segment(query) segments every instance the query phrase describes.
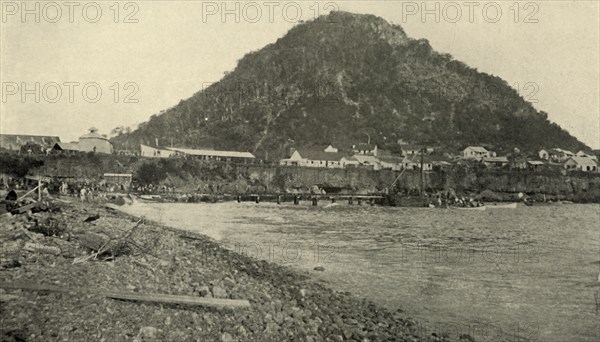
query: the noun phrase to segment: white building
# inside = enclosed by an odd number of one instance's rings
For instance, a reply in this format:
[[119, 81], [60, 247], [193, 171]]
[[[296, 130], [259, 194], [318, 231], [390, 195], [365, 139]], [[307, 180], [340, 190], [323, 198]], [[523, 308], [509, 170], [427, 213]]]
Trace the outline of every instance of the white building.
[[228, 161], [244, 162], [255, 159], [255, 157], [251, 152], [229, 151], [224, 151], [208, 149], [193, 149], [185, 148], [163, 147], [161, 148], [148, 146], [141, 144], [141, 156], [153, 158], [167, 158], [177, 156], [183, 156], [203, 160]]
[[352, 150], [354, 154], [364, 155], [368, 155], [377, 156], [378, 152], [378, 148], [377, 145], [372, 144], [360, 143], [362, 144], [354, 145], [352, 146]]
[[[414, 170], [420, 170], [421, 168], [421, 158], [418, 157], [414, 158], [405, 157], [402, 162], [402, 167], [403, 169]], [[425, 158], [424, 156], [423, 161], [423, 171], [432, 171], [433, 169], [433, 162], [429, 159], [431, 158]]]
[[574, 170], [588, 172], [598, 172], [598, 167], [597, 163], [593, 159], [585, 157], [570, 157], [564, 164], [564, 168], [568, 170]]
[[[323, 150], [315, 149], [296, 149], [289, 158], [280, 160], [280, 165], [289, 166], [319, 167], [322, 168], [343, 168], [344, 166], [343, 161], [344, 155], [338, 152], [336, 148], [333, 148], [331, 145]], [[345, 162], [348, 163], [350, 160], [346, 158]], [[337, 151], [335, 152], [327, 152], [329, 151]]]
[[53, 150], [58, 151], [90, 152], [98, 153], [111, 154], [113, 153], [113, 145], [109, 140], [106, 135], [99, 134], [96, 128], [92, 127], [87, 134], [81, 136], [77, 142], [73, 142], [67, 143], [58, 142], [54, 145]]
[[380, 161], [377, 157], [370, 155], [355, 154], [353, 157], [358, 161], [360, 165], [370, 167], [372, 166], [374, 170], [380, 170], [381, 168], [381, 163]]
[[596, 161], [598, 161], [597, 156], [589, 154], [581, 150], [575, 154], [575, 156], [580, 157], [590, 158]]
[[463, 158], [466, 159], [482, 160], [484, 158], [495, 157], [495, 153], [489, 151], [483, 147], [479, 146], [469, 146], [463, 150]]
[[141, 156], [143, 157], [160, 158], [168, 158], [176, 155], [176, 152], [168, 149], [164, 148], [153, 147], [141, 144]]

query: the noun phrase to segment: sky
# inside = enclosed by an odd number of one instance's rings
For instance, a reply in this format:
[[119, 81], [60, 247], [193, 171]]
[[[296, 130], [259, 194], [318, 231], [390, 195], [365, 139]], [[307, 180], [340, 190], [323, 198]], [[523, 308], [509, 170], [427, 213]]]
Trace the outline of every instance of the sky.
[[135, 126], [217, 81], [233, 69], [244, 55], [274, 42], [294, 26], [334, 10], [374, 14], [402, 27], [410, 38], [427, 39], [435, 50], [446, 53], [483, 72], [503, 78], [537, 109], [547, 112], [550, 119], [593, 148], [600, 149], [600, 1], [323, 1], [246, 2], [230, 1], [79, 1], [29, 2], [1, 0], [0, 43], [0, 133], [10, 134], [59, 135], [62, 141], [73, 141], [93, 126], [107, 135], [116, 126]]

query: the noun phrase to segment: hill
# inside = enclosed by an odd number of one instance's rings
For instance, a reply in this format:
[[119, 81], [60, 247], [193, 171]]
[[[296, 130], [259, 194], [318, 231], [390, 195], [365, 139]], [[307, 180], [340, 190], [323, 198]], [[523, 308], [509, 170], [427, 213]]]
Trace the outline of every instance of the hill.
[[539, 112], [501, 78], [479, 72], [447, 54], [435, 52], [426, 39], [417, 40], [407, 37], [402, 28], [373, 15], [361, 15], [344, 12], [333, 12], [328, 15], [295, 26], [282, 38], [258, 51], [249, 53], [242, 58], [235, 69], [218, 82], [158, 115], [154, 115], [133, 132], [121, 134], [113, 139], [117, 149], [138, 149], [140, 143], [154, 144], [156, 138], [164, 144], [171, 143], [180, 146], [246, 150], [254, 152], [260, 157], [276, 158], [283, 155], [289, 146], [312, 146], [330, 143], [346, 146], [369, 139], [383, 147], [390, 147], [399, 140], [458, 149], [470, 144], [484, 144], [493, 146], [500, 152], [519, 148], [523, 151], [534, 151], [544, 147], [556, 146], [576, 150], [587, 147], [556, 124], [549, 121], [545, 112]]

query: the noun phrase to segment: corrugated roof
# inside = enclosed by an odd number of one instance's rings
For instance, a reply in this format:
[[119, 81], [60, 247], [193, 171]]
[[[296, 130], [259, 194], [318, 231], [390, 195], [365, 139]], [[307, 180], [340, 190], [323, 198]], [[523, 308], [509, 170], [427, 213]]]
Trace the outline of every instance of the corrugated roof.
[[176, 148], [168, 147], [165, 149], [178, 152], [185, 154], [200, 156], [220, 157], [243, 158], [256, 158], [253, 154], [249, 152], [227, 151], [223, 151], [203, 149], [198, 149]]

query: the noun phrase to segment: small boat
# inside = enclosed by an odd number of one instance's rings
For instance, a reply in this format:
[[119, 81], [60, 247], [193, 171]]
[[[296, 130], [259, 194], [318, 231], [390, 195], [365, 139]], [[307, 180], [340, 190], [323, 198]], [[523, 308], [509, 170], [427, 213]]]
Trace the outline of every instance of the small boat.
[[162, 199], [160, 195], [140, 195], [137, 197], [145, 201], [150, 201], [154, 202], [161, 201]]
[[486, 210], [486, 206], [474, 207], [461, 207], [451, 206], [450, 208], [454, 209], [463, 210], [473, 210], [482, 211]]
[[527, 206], [549, 206], [554, 205], [561, 204], [561, 202], [539, 202], [527, 201], [522, 202]]
[[515, 203], [503, 204], [486, 204], [486, 207], [490, 209], [516, 209], [518, 205], [518, 203], [514, 202]]

